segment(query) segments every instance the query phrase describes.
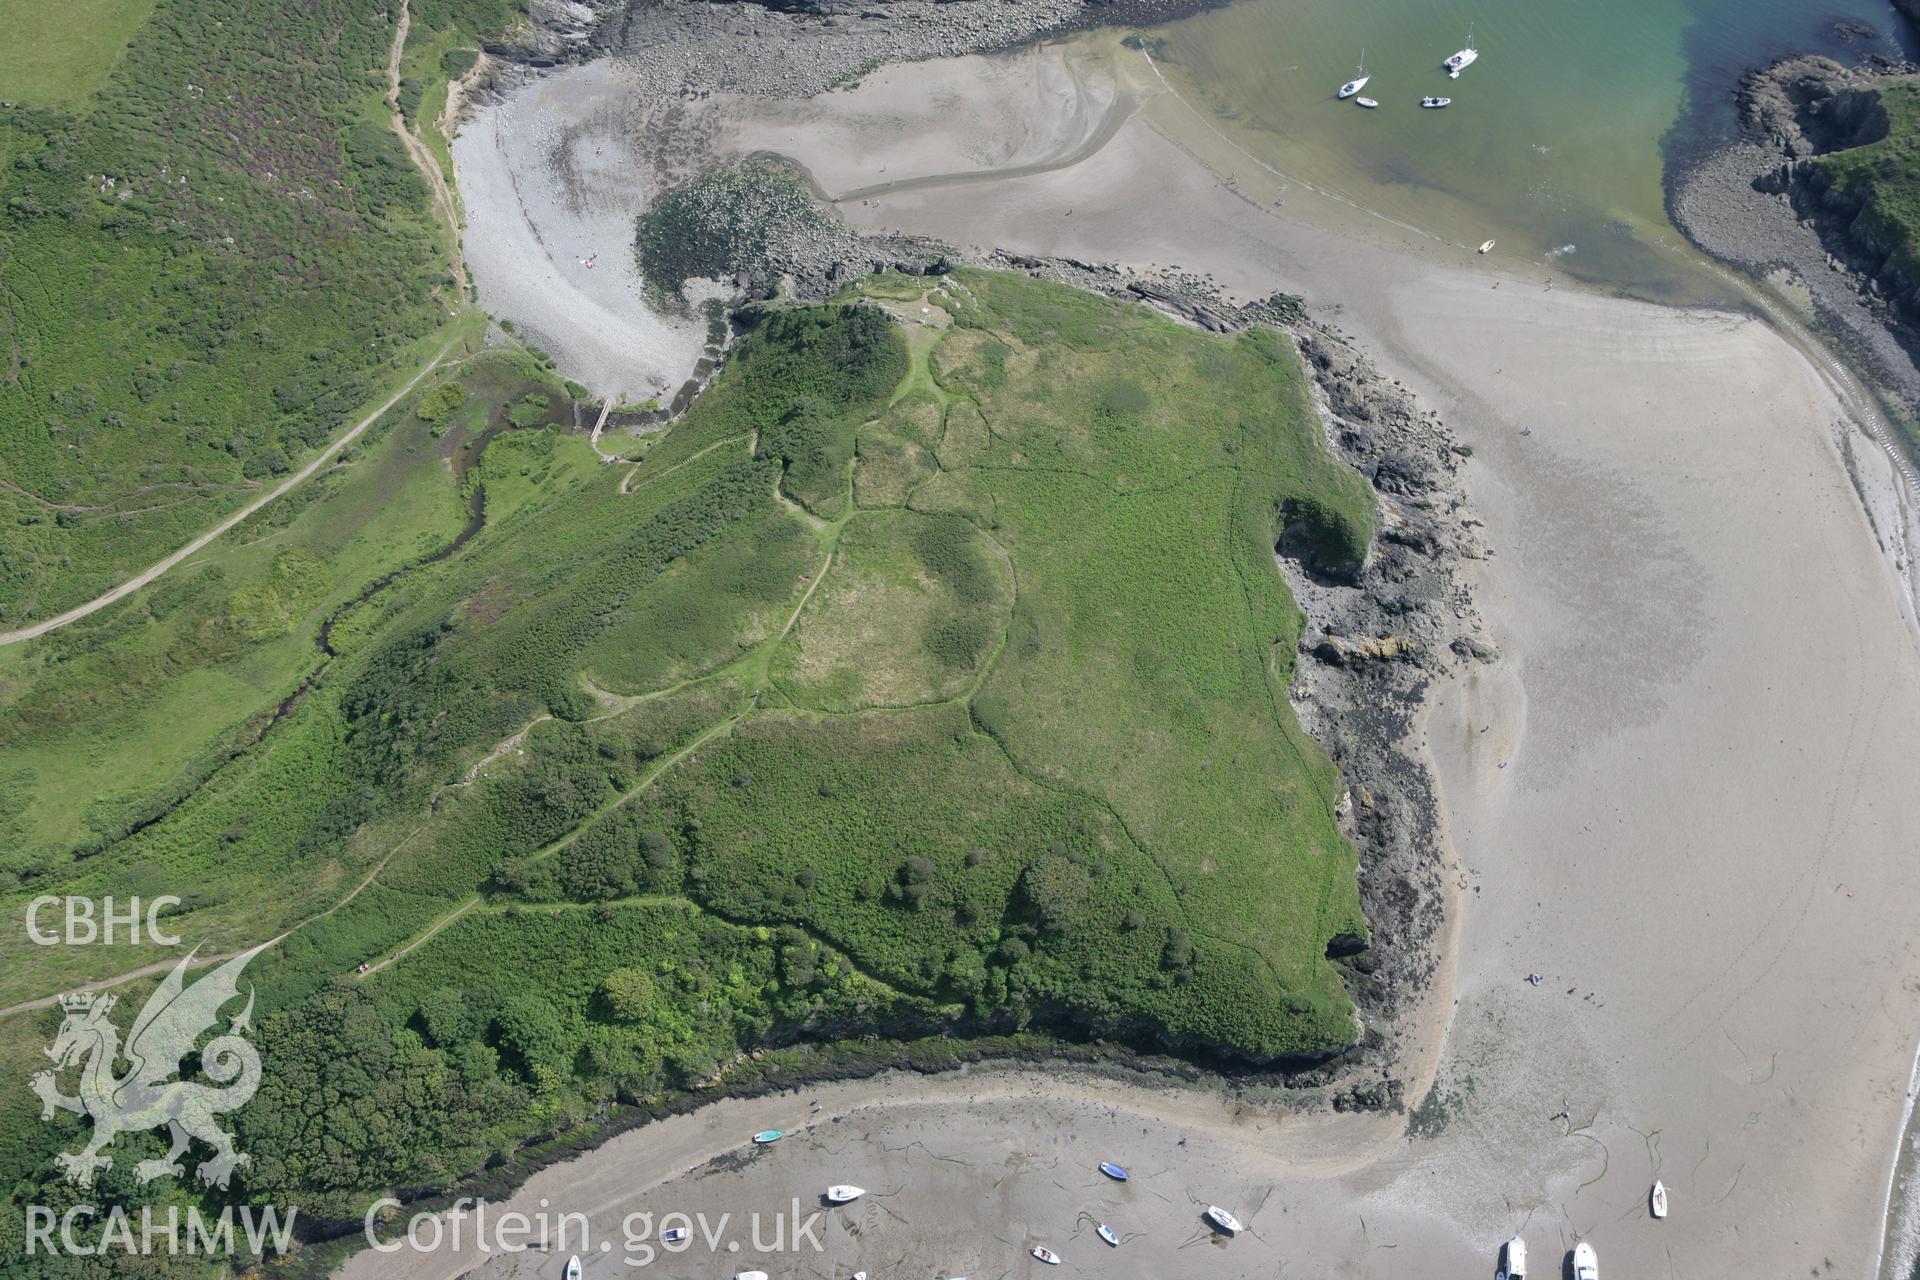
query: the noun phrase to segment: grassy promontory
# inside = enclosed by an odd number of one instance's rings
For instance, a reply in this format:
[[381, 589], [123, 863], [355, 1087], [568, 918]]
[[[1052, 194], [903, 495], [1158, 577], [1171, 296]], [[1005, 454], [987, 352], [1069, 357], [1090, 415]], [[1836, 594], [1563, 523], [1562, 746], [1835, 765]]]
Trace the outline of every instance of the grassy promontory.
[[[486, 444], [487, 525], [455, 554], [417, 567], [335, 617], [331, 659], [296, 707], [137, 832], [22, 867], [0, 910], [36, 895], [151, 884], [188, 900], [174, 930], [219, 950], [300, 926], [250, 970], [269, 1059], [261, 1094], [237, 1119], [254, 1161], [235, 1193], [347, 1219], [385, 1187], [435, 1188], [601, 1112], [701, 1084], [758, 1046], [847, 1038], [1003, 1035], [1035, 1026], [1242, 1063], [1311, 1060], [1350, 1043], [1354, 1012], [1326, 953], [1334, 938], [1364, 933], [1352, 850], [1334, 822], [1339, 778], [1286, 700], [1302, 620], [1272, 559], [1283, 530], [1302, 526], [1331, 571], [1366, 549], [1373, 519], [1369, 486], [1326, 453], [1298, 358], [1280, 333], [1206, 336], [1142, 308], [1011, 275], [965, 270], [946, 283], [882, 278], [827, 306], [761, 310], [717, 381], [636, 466], [603, 467], [541, 407]], [[7, 1101], [0, 1169], [23, 1195], [46, 1196], [62, 1125], [37, 1123]], [[325, 551], [262, 570], [290, 619], [324, 594]], [[46, 1040], [54, 1010], [1, 1023], [19, 1057]], [[421, 397], [427, 419], [489, 394], [477, 385]], [[281, 624], [253, 597], [236, 626]]]
[[1886, 135], [1864, 145], [1828, 152], [1814, 160], [1828, 181], [1835, 200], [1858, 211], [1849, 236], [1862, 246], [1879, 250], [1907, 282], [1920, 283], [1920, 75], [1879, 78], [1874, 90], [1886, 120]]

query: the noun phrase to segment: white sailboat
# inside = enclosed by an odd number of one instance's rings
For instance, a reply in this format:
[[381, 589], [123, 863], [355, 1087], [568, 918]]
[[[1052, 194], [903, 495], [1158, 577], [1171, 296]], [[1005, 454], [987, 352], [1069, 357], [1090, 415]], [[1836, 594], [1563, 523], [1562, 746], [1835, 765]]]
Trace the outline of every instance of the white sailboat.
[[1337, 94], [1338, 98], [1344, 100], [1357, 94], [1366, 86], [1370, 79], [1370, 75], [1364, 69], [1364, 49], [1362, 49], [1360, 64], [1357, 69], [1359, 75], [1342, 85]]
[[1668, 1193], [1663, 1183], [1656, 1180], [1651, 1189], [1650, 1199], [1651, 1215], [1657, 1219], [1663, 1219], [1667, 1216], [1668, 1208]]
[[1236, 1234], [1244, 1229], [1238, 1219], [1228, 1211], [1216, 1205], [1210, 1205], [1204, 1215], [1207, 1220], [1222, 1231]]
[[1472, 28], [1470, 24], [1466, 45], [1445, 60], [1444, 65], [1450, 78], [1458, 78], [1462, 70], [1477, 59], [1478, 53], [1473, 41]]
[[827, 1197], [830, 1202], [836, 1204], [847, 1203], [857, 1199], [865, 1194], [865, 1189], [857, 1186], [843, 1184], [830, 1187], [827, 1192]]

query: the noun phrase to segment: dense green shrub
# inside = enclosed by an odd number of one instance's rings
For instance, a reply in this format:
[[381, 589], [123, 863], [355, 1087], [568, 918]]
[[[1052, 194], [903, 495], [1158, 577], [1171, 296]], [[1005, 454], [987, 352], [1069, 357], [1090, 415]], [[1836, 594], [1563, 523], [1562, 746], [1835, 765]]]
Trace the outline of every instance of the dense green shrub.
[[686, 280], [767, 270], [769, 237], [826, 229], [828, 223], [790, 171], [761, 159], [715, 166], [661, 195], [636, 221], [636, 244], [643, 278], [659, 293], [678, 294]]

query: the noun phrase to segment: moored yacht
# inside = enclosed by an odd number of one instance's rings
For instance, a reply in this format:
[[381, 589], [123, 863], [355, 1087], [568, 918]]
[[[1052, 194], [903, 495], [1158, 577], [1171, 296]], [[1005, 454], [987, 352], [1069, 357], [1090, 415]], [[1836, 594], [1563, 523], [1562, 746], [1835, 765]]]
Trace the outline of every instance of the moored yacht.
[[1358, 73], [1356, 77], [1342, 85], [1338, 91], [1337, 97], [1343, 100], [1357, 94], [1366, 86], [1370, 79], [1370, 75], [1364, 69], [1364, 50], [1362, 50], [1360, 65], [1357, 69]]
[[1444, 65], [1450, 78], [1458, 78], [1462, 70], [1477, 59], [1478, 54], [1473, 42], [1472, 27], [1470, 23], [1466, 45], [1445, 60]]

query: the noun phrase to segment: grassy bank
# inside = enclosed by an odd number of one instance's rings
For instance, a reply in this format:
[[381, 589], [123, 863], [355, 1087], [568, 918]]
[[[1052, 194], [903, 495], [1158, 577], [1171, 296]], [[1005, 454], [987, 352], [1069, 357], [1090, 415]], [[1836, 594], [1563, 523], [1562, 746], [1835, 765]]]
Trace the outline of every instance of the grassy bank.
[[1910, 281], [1920, 282], [1920, 77], [1886, 77], [1877, 83], [1877, 94], [1889, 122], [1886, 136], [1870, 144], [1817, 156], [1816, 162], [1837, 191], [1861, 209], [1855, 228], [1856, 235], [1887, 252], [1893, 265]]
[[[329, 0], [263, 12], [234, 0], [90, 3], [85, 14], [46, 5], [8, 25], [27, 42], [3, 74], [18, 86], [0, 96], [0, 242], [0, 624], [16, 626], [88, 600], [184, 542], [297, 466], [339, 431], [376, 385], [406, 365], [416, 340], [443, 325], [457, 306], [425, 186], [386, 120], [383, 71], [394, 28], [389, 6], [368, 0]], [[515, 11], [497, 0], [440, 0], [414, 7], [413, 32], [422, 45], [504, 25]]]

